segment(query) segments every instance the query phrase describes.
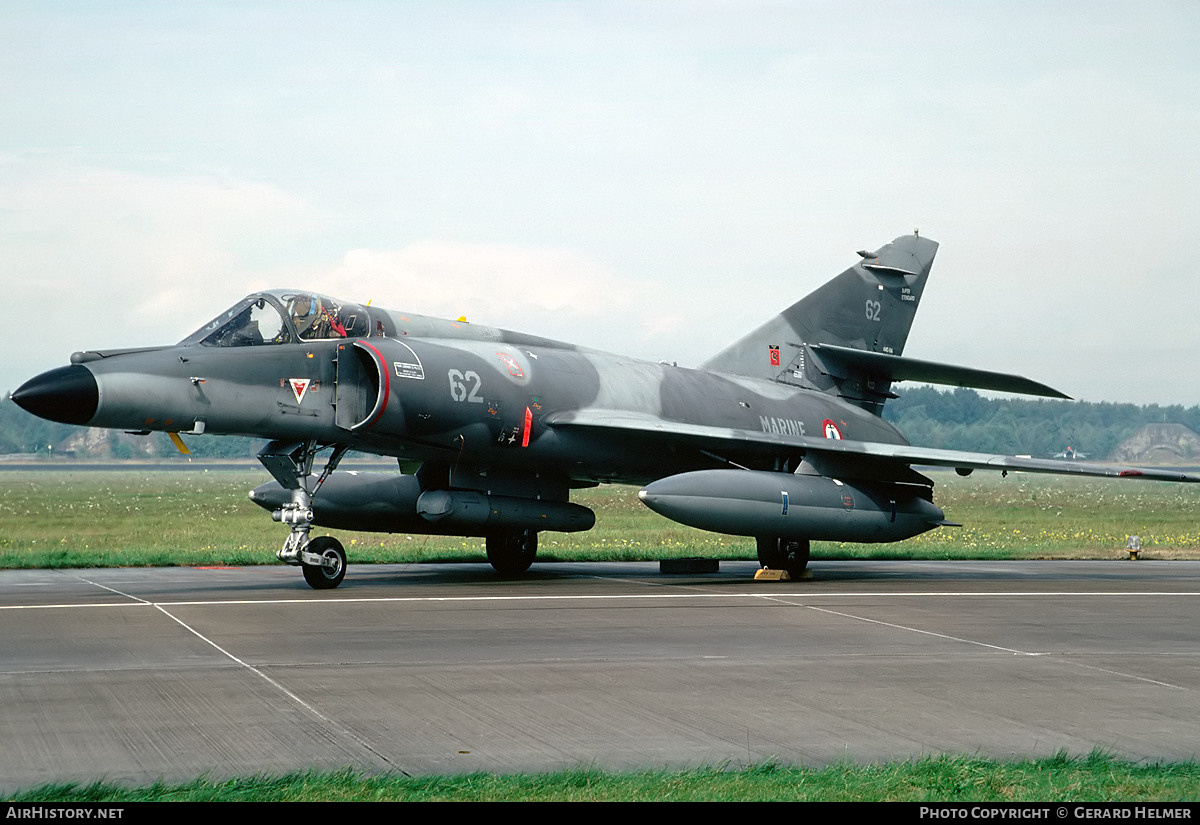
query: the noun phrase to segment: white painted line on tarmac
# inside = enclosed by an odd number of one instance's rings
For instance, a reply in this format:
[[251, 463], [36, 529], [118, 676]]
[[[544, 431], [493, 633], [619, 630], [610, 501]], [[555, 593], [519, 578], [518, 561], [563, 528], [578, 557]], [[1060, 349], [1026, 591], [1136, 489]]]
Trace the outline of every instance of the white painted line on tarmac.
[[[851, 613], [806, 605], [793, 605], [824, 614], [847, 618], [863, 622], [942, 639], [987, 648], [993, 650], [1025, 656], [1036, 656], [1042, 654], [1005, 647], [921, 629], [909, 626], [856, 615]], [[783, 602], [788, 605], [792, 602]]]
[[133, 600], [137, 606], [151, 606], [206, 644], [241, 667], [259, 677], [332, 730], [340, 731], [342, 735], [352, 739], [390, 768], [406, 775], [410, 775], [401, 769], [364, 739], [324, 714], [293, 691], [257, 667], [241, 659], [166, 609], [167, 605], [149, 602], [138, 597], [92, 581], [81, 576], [76, 576], [79, 580]]
[[[1061, 654], [1020, 650], [966, 638], [951, 635], [858, 615], [851, 613], [781, 600], [782, 603], [821, 613], [864, 622], [907, 632], [979, 647], [1020, 656], [1061, 658]], [[1152, 679], [1138, 675], [1092, 665], [1077, 661], [1069, 661], [1072, 665], [1146, 683], [1178, 690], [1188, 690], [1189, 688]]]
[[700, 592], [636, 594], [510, 595], [367, 597], [336, 597], [183, 600], [177, 601], [149, 601], [98, 585], [135, 601], [125, 603], [99, 602], [0, 605], [0, 610], [93, 608], [155, 606], [232, 606], [301, 604], [314, 606], [377, 603], [476, 603], [499, 602], [569, 602], [737, 599], [802, 599], [807, 601], [856, 598], [1053, 598], [1076, 597], [1091, 598], [1200, 597], [1200, 591], [910, 591], [903, 592], [857, 591], [816, 593], [808, 592], [761, 592], [714, 593]]
[[[520, 594], [456, 596], [336, 597], [309, 598], [166, 601], [152, 602], [76, 575], [79, 580], [130, 600], [123, 603], [101, 603], [0, 605], [0, 610], [19, 610], [136, 607], [156, 609], [234, 662], [259, 676], [329, 726], [335, 723], [276, 680], [224, 649], [170, 612], [168, 608], [203, 606], [243, 606], [381, 604], [594, 603], [600, 602], [697, 601], [740, 599], [777, 603], [926, 636], [1015, 655], [1031, 657], [1045, 656], [1058, 657], [1053, 653], [1021, 650], [866, 617], [845, 611], [815, 606], [812, 601], [862, 598], [874, 601], [893, 598], [943, 599], [968, 598], [977, 599], [1106, 598], [1133, 599], [1175, 597], [1192, 598], [1200, 596], [1200, 591], [905, 591], [898, 592], [856, 591], [816, 593], [801, 591], [791, 593], [751, 591], [729, 593], [695, 592], [661, 592], [630, 594]], [[1080, 667], [1172, 689], [1188, 689], [1180, 686], [1080, 662], [1072, 663]], [[359, 741], [365, 747], [370, 748], [368, 743]]]

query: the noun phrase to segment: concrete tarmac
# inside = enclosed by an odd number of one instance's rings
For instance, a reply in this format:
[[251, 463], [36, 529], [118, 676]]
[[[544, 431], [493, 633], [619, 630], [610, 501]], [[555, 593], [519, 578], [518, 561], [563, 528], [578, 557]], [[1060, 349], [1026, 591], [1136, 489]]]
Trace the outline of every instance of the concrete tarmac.
[[1151, 761], [1196, 760], [1200, 741], [1200, 562], [815, 562], [810, 582], [755, 583], [753, 563], [724, 563], [715, 575], [662, 575], [657, 564], [536, 564], [521, 581], [500, 580], [484, 564], [353, 566], [339, 590], [312, 592], [294, 567], [0, 571], [0, 793], [48, 782], [103, 780], [131, 784], [345, 767], [416, 775], [479, 771], [545, 771], [570, 767], [672, 768], [765, 762], [820, 765], [836, 760], [880, 761], [943, 753], [1010, 758], [1103, 750], [1122, 758]]

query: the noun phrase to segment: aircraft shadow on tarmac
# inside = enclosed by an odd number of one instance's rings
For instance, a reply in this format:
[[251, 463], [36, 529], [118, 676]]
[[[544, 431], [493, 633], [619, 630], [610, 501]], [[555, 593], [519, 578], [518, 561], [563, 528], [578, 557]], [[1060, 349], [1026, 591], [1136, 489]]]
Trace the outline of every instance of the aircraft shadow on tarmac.
[[[352, 590], [364, 585], [391, 586], [401, 589], [431, 585], [477, 585], [492, 591], [571, 580], [631, 579], [673, 586], [703, 586], [712, 588], [753, 586], [767, 592], [783, 587], [820, 590], [824, 584], [853, 582], [921, 582], [952, 581], [958, 583], [975, 581], [993, 586], [1000, 581], [1027, 581], [1038, 576], [1037, 562], [999, 561], [920, 562], [867, 560], [823, 562], [817, 558], [810, 567], [811, 575], [801, 579], [785, 579], [781, 581], [756, 581], [753, 576], [759, 565], [746, 561], [723, 561], [717, 573], [662, 573], [656, 563], [546, 563], [535, 565], [520, 575], [500, 576], [486, 563], [386, 565], [356, 565], [346, 578], [342, 589]], [[1088, 578], [1127, 578], [1130, 571], [1107, 562], [1077, 562]], [[302, 582], [289, 582], [288, 590], [307, 591]]]

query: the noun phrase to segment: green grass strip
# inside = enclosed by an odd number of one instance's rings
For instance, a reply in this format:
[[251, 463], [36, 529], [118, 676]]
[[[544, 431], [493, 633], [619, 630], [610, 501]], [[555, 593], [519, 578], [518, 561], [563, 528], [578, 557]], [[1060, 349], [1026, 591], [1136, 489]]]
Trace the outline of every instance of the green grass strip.
[[[247, 491], [266, 480], [265, 474], [245, 471], [183, 472], [88, 471], [0, 472], [0, 568], [46, 568], [118, 566], [271, 564], [288, 531], [247, 499]], [[1125, 558], [1128, 535], [1140, 535], [1143, 559], [1200, 558], [1200, 486], [1149, 482], [986, 474], [963, 479], [950, 472], [936, 475], [935, 500], [962, 528], [940, 528], [907, 541], [887, 544], [813, 543], [813, 559], [938, 559]], [[538, 544], [540, 561], [651, 561], [688, 556], [753, 560], [757, 553], [752, 539], [690, 529], [654, 514], [637, 501], [636, 488], [611, 485], [577, 492], [573, 499], [597, 512], [597, 527], [584, 533], [543, 533]], [[484, 562], [483, 539], [317, 530], [339, 537], [352, 563]]]
[[214, 781], [202, 778], [183, 784], [156, 783], [139, 789], [107, 784], [54, 784], [20, 792], [7, 800], [16, 803], [79, 802], [198, 801], [901, 801], [913, 802], [1132, 801], [1200, 801], [1200, 763], [1134, 765], [1097, 751], [1078, 759], [1063, 753], [1044, 759], [1004, 762], [977, 758], [940, 756], [874, 765], [838, 764], [812, 769], [765, 764], [734, 771], [716, 767], [682, 771], [646, 771], [615, 773], [586, 769], [541, 774], [429, 776], [368, 775], [354, 770], [291, 773], [281, 777], [252, 777]]

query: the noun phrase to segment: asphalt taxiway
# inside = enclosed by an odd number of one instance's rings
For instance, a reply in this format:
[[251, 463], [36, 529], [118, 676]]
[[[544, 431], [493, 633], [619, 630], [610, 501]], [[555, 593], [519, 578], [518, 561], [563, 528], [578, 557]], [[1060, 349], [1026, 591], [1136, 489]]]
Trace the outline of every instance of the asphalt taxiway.
[[942, 752], [1006, 758], [1104, 750], [1125, 759], [1169, 761], [1197, 759], [1200, 734], [1200, 562], [815, 562], [812, 581], [755, 583], [753, 563], [724, 563], [715, 575], [663, 575], [656, 564], [538, 564], [520, 581], [499, 580], [485, 564], [353, 566], [337, 591], [311, 591], [292, 567], [0, 571], [0, 792], [53, 781], [141, 783], [344, 767], [415, 774], [480, 771], [541, 771], [578, 766], [676, 768], [775, 761], [815, 765], [837, 760], [880, 761]]

